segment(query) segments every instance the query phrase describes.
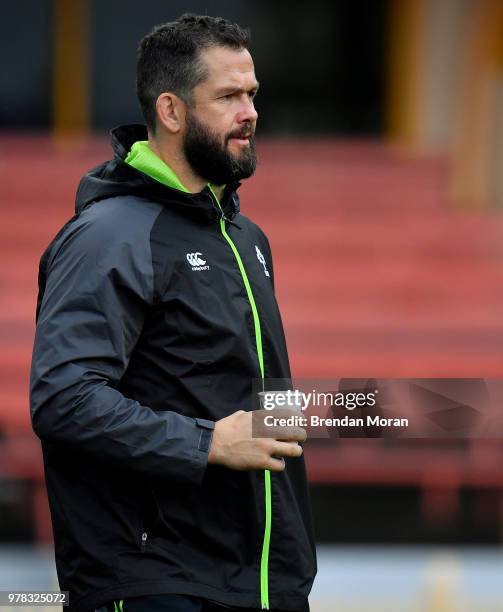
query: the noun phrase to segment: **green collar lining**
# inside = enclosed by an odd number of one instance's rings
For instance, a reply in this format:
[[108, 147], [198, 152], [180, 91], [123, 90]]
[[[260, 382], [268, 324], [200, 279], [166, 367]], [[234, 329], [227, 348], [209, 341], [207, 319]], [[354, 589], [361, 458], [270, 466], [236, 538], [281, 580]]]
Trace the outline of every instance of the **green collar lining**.
[[[187, 193], [191, 193], [181, 182], [173, 170], [159, 157], [152, 151], [148, 145], [148, 141], [136, 141], [132, 146], [124, 161], [131, 166], [170, 188], [178, 190]], [[208, 187], [216, 198], [215, 187], [212, 183], [208, 183]]]
[[161, 159], [152, 151], [148, 145], [148, 141], [136, 141], [132, 146], [130, 151], [124, 160], [128, 164], [163, 184], [171, 188], [188, 193], [190, 192], [180, 181], [174, 171]]

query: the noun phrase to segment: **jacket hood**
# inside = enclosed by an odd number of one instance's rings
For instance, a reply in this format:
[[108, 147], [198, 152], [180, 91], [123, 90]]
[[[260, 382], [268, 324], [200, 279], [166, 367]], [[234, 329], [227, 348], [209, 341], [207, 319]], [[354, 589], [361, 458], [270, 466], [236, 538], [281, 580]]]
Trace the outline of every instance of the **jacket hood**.
[[[189, 215], [202, 222], [212, 223], [222, 215], [208, 186], [198, 193], [187, 193], [167, 186], [128, 164], [124, 161], [132, 146], [136, 141], [148, 139], [146, 126], [138, 124], [115, 127], [110, 133], [114, 158], [101, 164], [87, 172], [81, 180], [77, 191], [75, 209], [76, 214], [80, 214], [86, 207], [100, 200], [120, 196], [135, 196], [157, 201], [164, 205], [176, 208], [180, 213]], [[236, 191], [241, 183], [235, 182], [226, 186], [220, 204], [226, 217], [231, 220], [239, 211], [239, 199]]]

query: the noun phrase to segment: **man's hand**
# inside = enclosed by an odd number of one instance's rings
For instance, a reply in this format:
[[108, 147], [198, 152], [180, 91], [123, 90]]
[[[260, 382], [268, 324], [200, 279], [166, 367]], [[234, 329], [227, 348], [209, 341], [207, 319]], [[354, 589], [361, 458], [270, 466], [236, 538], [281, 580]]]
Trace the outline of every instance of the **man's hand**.
[[[221, 465], [236, 470], [259, 470], [266, 469], [278, 472], [285, 470], [285, 463], [283, 457], [299, 457], [303, 451], [298, 442], [306, 440], [306, 431], [300, 427], [282, 427], [266, 428], [268, 435], [275, 437], [252, 437], [252, 420], [259, 424], [267, 413], [263, 410], [248, 412], [240, 410], [216, 422], [208, 458], [208, 463]], [[291, 416], [299, 413], [285, 408], [280, 416]], [[274, 414], [281, 412], [277, 410]]]

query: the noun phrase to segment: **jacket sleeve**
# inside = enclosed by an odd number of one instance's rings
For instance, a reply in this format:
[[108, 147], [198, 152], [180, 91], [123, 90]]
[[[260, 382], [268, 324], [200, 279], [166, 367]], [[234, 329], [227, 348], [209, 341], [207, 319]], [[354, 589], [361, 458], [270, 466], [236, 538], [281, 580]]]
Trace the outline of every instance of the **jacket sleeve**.
[[147, 308], [152, 305], [154, 284], [149, 234], [122, 219], [99, 223], [85, 218], [85, 212], [55, 245], [47, 265], [48, 269], [43, 298], [40, 304], [32, 361], [30, 388], [30, 408], [34, 431], [43, 441], [70, 446], [111, 462], [152, 475], [165, 476], [178, 481], [200, 482], [205, 471], [214, 423], [203, 419], [193, 419], [171, 411], [157, 412], [123, 395], [117, 387], [127, 367], [133, 349], [140, 336]]

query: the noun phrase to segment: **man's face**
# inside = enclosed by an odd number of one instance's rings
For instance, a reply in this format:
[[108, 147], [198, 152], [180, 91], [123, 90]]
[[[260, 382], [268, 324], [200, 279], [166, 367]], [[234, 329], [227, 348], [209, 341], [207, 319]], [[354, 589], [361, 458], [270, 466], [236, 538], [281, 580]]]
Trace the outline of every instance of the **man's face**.
[[238, 50], [218, 46], [204, 50], [201, 54], [201, 60], [206, 65], [208, 72], [207, 78], [193, 89], [193, 106], [187, 109], [183, 146], [185, 156], [194, 171], [201, 177], [210, 182], [220, 185], [252, 176], [256, 168], [256, 157], [254, 143], [254, 135], [257, 117], [253, 102], [258, 86], [255, 76], [252, 58], [246, 49]]

